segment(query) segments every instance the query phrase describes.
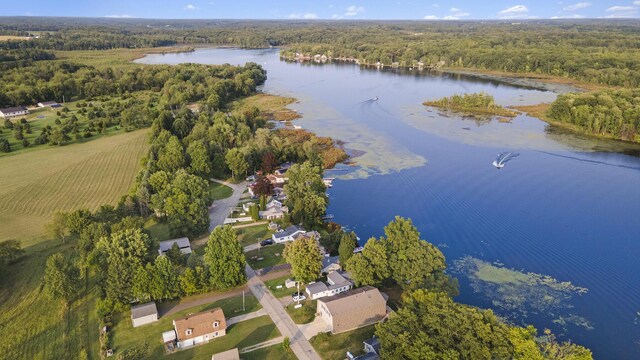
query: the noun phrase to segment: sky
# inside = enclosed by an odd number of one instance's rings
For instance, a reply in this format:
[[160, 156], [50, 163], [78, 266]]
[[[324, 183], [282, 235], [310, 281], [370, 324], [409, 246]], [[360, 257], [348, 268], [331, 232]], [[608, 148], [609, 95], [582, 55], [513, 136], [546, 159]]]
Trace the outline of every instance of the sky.
[[0, 16], [66, 16], [140, 18], [199, 19], [329, 19], [342, 20], [349, 19], [466, 20], [489, 19], [547, 19], [570, 18], [640, 18], [640, 0], [568, 0], [512, 0], [457, 0], [453, 1], [437, 0], [430, 1], [380, 0], [345, 1], [333, 0], [281, 0], [275, 1], [259, 0], [92, 0], [1, 0]]

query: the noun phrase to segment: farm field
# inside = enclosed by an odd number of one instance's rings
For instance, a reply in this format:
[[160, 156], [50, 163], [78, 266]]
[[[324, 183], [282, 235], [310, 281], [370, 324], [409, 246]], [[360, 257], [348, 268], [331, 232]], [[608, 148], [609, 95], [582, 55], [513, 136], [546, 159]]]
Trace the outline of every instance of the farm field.
[[39, 150], [0, 158], [0, 203], [0, 240], [16, 239], [21, 241], [23, 248], [42, 240], [43, 227], [54, 211], [69, 211], [80, 208], [95, 210], [102, 204], [115, 204], [121, 196], [125, 194], [131, 185], [140, 166], [140, 160], [148, 150], [146, 129], [132, 132], [104, 137], [92, 141], [88, 144], [72, 144], [61, 147], [44, 147]]

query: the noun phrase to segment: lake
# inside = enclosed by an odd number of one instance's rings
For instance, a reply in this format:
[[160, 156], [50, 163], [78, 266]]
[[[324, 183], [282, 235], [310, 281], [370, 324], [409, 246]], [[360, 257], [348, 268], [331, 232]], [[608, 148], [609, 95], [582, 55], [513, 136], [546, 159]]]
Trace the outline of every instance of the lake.
[[[556, 93], [514, 86], [467, 76], [427, 72], [367, 69], [350, 64], [302, 64], [279, 61], [278, 50], [199, 49], [194, 52], [147, 56], [137, 62], [174, 64], [188, 62], [211, 64], [257, 62], [267, 70], [268, 79], [262, 91], [298, 98], [299, 102], [290, 106], [304, 116], [295, 123], [316, 133], [345, 141], [347, 148], [364, 154], [353, 159], [355, 166], [342, 165], [329, 174], [338, 178], [330, 190], [330, 212], [335, 221], [355, 231], [362, 240], [383, 235], [383, 227], [397, 215], [411, 218], [425, 239], [437, 245], [447, 257], [451, 273], [460, 280], [459, 302], [490, 308], [516, 324], [532, 323], [540, 330], [550, 328], [560, 337], [590, 347], [598, 359], [640, 359], [640, 147], [613, 141], [596, 140], [550, 128], [542, 121], [521, 114], [509, 123], [465, 119], [420, 105], [424, 101], [458, 93], [486, 91], [501, 105], [522, 105], [553, 101]], [[521, 154], [499, 170], [490, 163], [504, 150]]]

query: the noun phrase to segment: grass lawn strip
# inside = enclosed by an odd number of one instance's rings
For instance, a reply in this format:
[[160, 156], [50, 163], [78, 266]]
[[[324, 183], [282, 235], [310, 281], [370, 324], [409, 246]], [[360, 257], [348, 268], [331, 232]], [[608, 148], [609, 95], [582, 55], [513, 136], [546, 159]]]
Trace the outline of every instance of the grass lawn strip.
[[274, 232], [271, 230], [269, 230], [266, 224], [259, 224], [259, 225], [241, 228], [236, 230], [238, 235], [238, 240], [243, 247], [249, 245], [258, 243], [261, 239], [270, 238]]
[[338, 359], [344, 359], [347, 351], [356, 356], [364, 353], [363, 345], [363, 341], [372, 337], [375, 331], [375, 325], [371, 325], [348, 332], [337, 334], [329, 334], [331, 333], [320, 334], [310, 339], [310, 342], [323, 359], [329, 360]]
[[[315, 315], [317, 307], [317, 300], [311, 300], [307, 299], [299, 303], [303, 305], [303, 306], [297, 309], [295, 307], [296, 303], [294, 302], [284, 308], [296, 324], [306, 324], [311, 322], [315, 319]], [[302, 288], [300, 292], [303, 292]]]
[[284, 244], [276, 244], [274, 245], [266, 246], [259, 249], [253, 250], [245, 253], [246, 260], [252, 268], [256, 270], [274, 266], [285, 263], [284, 257], [282, 255], [284, 248]]

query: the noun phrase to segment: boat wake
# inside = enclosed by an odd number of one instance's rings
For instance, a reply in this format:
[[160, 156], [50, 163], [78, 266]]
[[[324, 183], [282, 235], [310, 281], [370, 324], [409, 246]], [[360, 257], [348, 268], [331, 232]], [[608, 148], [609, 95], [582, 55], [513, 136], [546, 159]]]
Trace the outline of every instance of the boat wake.
[[504, 152], [499, 154], [497, 158], [494, 160], [492, 164], [498, 169], [500, 169], [504, 167], [507, 162], [514, 158], [519, 156], [519, 153], [508, 152]]

